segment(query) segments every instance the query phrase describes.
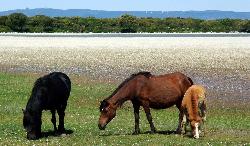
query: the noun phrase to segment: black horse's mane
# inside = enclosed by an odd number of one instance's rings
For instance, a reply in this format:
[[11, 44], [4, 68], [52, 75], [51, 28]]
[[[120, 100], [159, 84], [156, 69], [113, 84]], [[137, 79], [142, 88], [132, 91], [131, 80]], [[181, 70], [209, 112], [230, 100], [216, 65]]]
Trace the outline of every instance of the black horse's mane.
[[100, 107], [100, 111], [108, 105], [107, 100], [109, 99], [117, 93], [125, 84], [139, 75], [142, 75], [146, 77], [147, 78], [151, 77], [153, 75], [149, 72], [144, 71], [140, 72], [133, 74], [128, 78], [123, 81], [115, 90], [111, 95], [102, 101]]
[[46, 87], [47, 89], [48, 83], [48, 77], [46, 76], [44, 76], [39, 78], [35, 81], [32, 91], [32, 95], [36, 94], [38, 90], [42, 87]]
[[33, 88], [32, 93], [37, 91], [40, 87], [44, 85], [44, 80], [42, 78], [38, 78], [35, 82]]
[[46, 87], [47, 81], [43, 78], [45, 77], [41, 77], [37, 79], [34, 84], [33, 87], [30, 98], [28, 101], [28, 103], [26, 107], [27, 110], [31, 110], [32, 106], [34, 101], [38, 99], [34, 99], [34, 98], [37, 93], [40, 88], [41, 90], [41, 87]]

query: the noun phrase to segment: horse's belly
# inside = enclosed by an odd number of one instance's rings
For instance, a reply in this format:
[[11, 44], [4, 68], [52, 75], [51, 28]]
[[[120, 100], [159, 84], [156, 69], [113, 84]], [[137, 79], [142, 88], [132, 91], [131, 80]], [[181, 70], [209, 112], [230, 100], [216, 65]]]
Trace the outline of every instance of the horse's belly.
[[154, 103], [150, 103], [150, 108], [157, 109], [163, 109], [168, 108], [176, 104], [172, 103], [164, 104]]
[[179, 99], [178, 97], [166, 98], [168, 97], [164, 98], [160, 97], [162, 98], [158, 98], [154, 97], [156, 98], [152, 98], [148, 101], [150, 101], [149, 104], [150, 107], [156, 109], [163, 109], [168, 108], [176, 104], [179, 100]]

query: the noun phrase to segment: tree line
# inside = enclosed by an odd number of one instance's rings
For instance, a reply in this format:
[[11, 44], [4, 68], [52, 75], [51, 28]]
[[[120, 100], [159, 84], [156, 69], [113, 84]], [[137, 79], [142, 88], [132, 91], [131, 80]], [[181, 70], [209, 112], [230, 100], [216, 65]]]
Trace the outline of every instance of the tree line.
[[250, 20], [234, 19], [227, 19], [207, 20], [188, 18], [148, 18], [143, 18], [137, 17], [130, 15], [125, 14], [118, 18], [101, 18], [103, 19], [92, 17], [83, 18], [81, 17], [50, 17], [42, 15], [38, 15], [29, 17], [21, 13], [14, 13], [7, 16], [0, 16], [0, 32], [45, 32], [49, 33], [58, 32], [64, 32], [85, 33], [89, 32], [98, 33], [124, 33], [147, 32], [151, 33], [158, 32], [165, 32], [169, 33], [176, 32], [182, 33], [195, 32], [245, 32], [250, 33]]

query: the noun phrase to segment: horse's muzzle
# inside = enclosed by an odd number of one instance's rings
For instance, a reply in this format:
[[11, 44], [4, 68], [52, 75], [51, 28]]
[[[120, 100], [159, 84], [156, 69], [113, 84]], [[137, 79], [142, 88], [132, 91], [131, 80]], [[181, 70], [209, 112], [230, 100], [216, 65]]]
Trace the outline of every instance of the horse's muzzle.
[[98, 124], [99, 129], [101, 130], [105, 130], [106, 126], [107, 125], [104, 125]]

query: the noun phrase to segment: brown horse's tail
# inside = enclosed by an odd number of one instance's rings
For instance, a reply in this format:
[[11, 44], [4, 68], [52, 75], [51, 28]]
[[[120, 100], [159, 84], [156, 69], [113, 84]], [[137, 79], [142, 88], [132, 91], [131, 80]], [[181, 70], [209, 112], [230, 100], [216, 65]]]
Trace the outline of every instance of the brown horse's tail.
[[191, 78], [189, 77], [187, 77], [191, 85], [193, 85], [194, 84]]

